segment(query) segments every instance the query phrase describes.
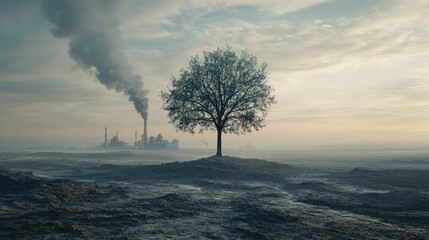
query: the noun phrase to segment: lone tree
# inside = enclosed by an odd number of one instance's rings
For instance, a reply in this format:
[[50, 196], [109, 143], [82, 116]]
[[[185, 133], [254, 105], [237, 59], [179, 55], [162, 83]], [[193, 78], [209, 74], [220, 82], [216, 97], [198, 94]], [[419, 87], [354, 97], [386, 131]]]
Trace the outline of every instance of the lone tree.
[[172, 87], [165, 91], [161, 91], [160, 95], [164, 102], [163, 109], [167, 110], [170, 121], [176, 129], [194, 134], [197, 127], [199, 127], [199, 133], [209, 130], [217, 131], [217, 149], [216, 156], [222, 156], [222, 133], [244, 134], [253, 130], [258, 130], [265, 126], [264, 120], [270, 107], [275, 101], [273, 94], [273, 88], [267, 84], [267, 72], [265, 63], [259, 64], [256, 57], [244, 51], [237, 54], [228, 46], [223, 48], [219, 48], [212, 52], [204, 52], [202, 59], [198, 56], [191, 57], [188, 67], [181, 70], [178, 77], [172, 76]]

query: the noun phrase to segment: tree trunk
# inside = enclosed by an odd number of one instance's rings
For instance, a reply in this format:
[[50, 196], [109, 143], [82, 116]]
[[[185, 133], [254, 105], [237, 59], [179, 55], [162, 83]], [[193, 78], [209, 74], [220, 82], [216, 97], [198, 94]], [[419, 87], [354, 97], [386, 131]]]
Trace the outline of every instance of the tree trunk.
[[221, 129], [219, 130], [218, 128], [217, 133], [217, 149], [216, 156], [218, 157], [222, 157], [222, 131]]

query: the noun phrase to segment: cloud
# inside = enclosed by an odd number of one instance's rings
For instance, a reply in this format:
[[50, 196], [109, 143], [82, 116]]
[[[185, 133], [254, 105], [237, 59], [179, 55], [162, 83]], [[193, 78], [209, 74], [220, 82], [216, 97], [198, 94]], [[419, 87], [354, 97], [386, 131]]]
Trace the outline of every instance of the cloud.
[[[236, 7], [247, 6], [262, 10], [265, 15], [279, 15], [294, 12], [314, 6], [323, 3], [333, 1], [331, 0], [291, 0], [286, 2], [279, 0], [268, 1], [258, 0], [254, 1], [242, 0], [231, 0], [233, 1], [221, 0], [210, 1], [204, 0], [194, 0], [172, 1], [165, 0], [153, 1], [128, 1], [127, 4], [121, 4], [119, 8], [119, 14], [123, 21], [122, 29], [126, 32], [126, 37], [140, 39], [153, 38], [154, 36], [169, 36], [166, 31], [162, 30], [156, 31], [153, 27], [149, 32], [146, 26], [160, 26], [167, 27], [175, 24], [174, 20], [182, 15], [186, 15], [193, 19], [204, 17], [208, 14], [219, 9], [225, 10]], [[140, 34], [140, 30], [149, 34], [148, 35]]]
[[[191, 32], [191, 39], [195, 42], [210, 46], [226, 43], [236, 46], [249, 48], [259, 56], [269, 62], [273, 69], [288, 71], [302, 71], [317, 68], [330, 67], [340, 64], [353, 65], [368, 61], [384, 61], [393, 58], [416, 54], [429, 51], [429, 44], [427, 40], [429, 36], [429, 3], [425, 1], [418, 1], [412, 4], [405, 2], [400, 2], [387, 9], [374, 10], [367, 15], [352, 19], [317, 20], [295, 24], [291, 24], [288, 20], [274, 20], [249, 24], [240, 20], [215, 23], [202, 29]], [[420, 9], [416, 13], [415, 9]]]
[[[248, 49], [263, 61], [267, 62], [271, 71], [285, 71], [289, 72], [304, 71], [311, 71], [315, 69], [324, 69], [328, 71], [334, 71], [349, 66], [355, 66], [369, 62], [386, 62], [399, 57], [421, 54], [429, 51], [429, 44], [426, 40], [429, 36], [429, 19], [427, 18], [429, 7], [427, 1], [418, 1], [411, 3], [404, 1], [396, 1], [386, 7], [372, 9], [354, 18], [317, 19], [310, 20], [293, 21], [286, 15], [282, 16], [266, 14], [267, 8], [261, 7], [264, 3], [258, 1], [250, 3], [243, 1], [234, 1], [230, 4], [221, 5], [219, 1], [211, 5], [203, 1], [200, 5], [196, 4], [194, 8], [204, 6], [208, 7], [200, 12], [190, 14], [191, 18], [177, 18], [177, 15], [183, 14], [191, 8], [192, 4], [168, 5], [164, 16], [166, 20], [157, 25], [152, 25], [141, 22], [135, 26], [136, 31], [127, 32], [128, 26], [123, 27], [127, 38], [156, 39], [150, 42], [144, 42], [136, 46], [130, 44], [137, 59], [138, 52], [157, 51], [158, 55], [148, 59], [139, 60], [153, 66], [153, 70], [160, 74], [160, 78], [169, 78], [170, 73], [175, 73], [186, 64], [189, 57], [214, 48], [228, 44], [237, 49]], [[241, 4], [252, 7], [256, 15], [231, 14], [215, 21], [207, 21], [207, 15], [222, 5], [224, 13], [231, 6], [237, 6]], [[322, 1], [307, 1], [305, 6], [297, 4], [293, 7], [286, 4], [281, 12], [298, 11], [310, 6], [316, 8]], [[152, 4], [146, 9], [159, 8], [163, 5], [162, 1], [158, 4]], [[133, 21], [134, 17], [130, 17], [126, 25]], [[168, 22], [168, 28], [161, 23]], [[250, 9], [240, 9], [242, 13]], [[143, 30], [138, 32], [139, 26]]]

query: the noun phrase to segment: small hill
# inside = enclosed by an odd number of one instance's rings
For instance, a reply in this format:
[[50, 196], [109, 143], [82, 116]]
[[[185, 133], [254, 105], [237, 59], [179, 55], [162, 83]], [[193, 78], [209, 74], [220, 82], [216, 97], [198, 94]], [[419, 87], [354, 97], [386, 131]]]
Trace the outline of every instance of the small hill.
[[264, 160], [254, 159], [248, 159], [226, 156], [224, 157], [210, 157], [192, 161], [178, 162], [156, 165], [148, 165], [126, 166], [107, 164], [102, 165], [97, 169], [106, 174], [111, 174], [111, 177], [141, 180], [158, 179], [194, 180], [197, 179], [222, 179], [229, 180], [233, 179], [240, 180], [272, 180], [287, 177], [297, 171], [297, 169], [285, 164], [276, 163]]

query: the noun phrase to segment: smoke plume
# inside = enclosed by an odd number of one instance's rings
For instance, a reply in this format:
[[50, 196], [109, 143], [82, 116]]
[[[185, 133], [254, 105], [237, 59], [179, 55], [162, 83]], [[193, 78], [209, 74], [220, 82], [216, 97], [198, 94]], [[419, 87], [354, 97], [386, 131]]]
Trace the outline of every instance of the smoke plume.
[[123, 44], [121, 34], [119, 27], [119, 21], [115, 13], [116, 6], [115, 1], [105, 0], [45, 0], [42, 5], [44, 17], [55, 25], [51, 30], [53, 36], [59, 38], [69, 38], [70, 40], [68, 53], [73, 60], [76, 61], [81, 68], [90, 72], [94, 72], [97, 80], [108, 88], [126, 94], [134, 105], [138, 113], [145, 119], [147, 119], [148, 100], [146, 96], [147, 92], [144, 90], [142, 78], [139, 74], [134, 74], [131, 66], [127, 61], [123, 48]]

